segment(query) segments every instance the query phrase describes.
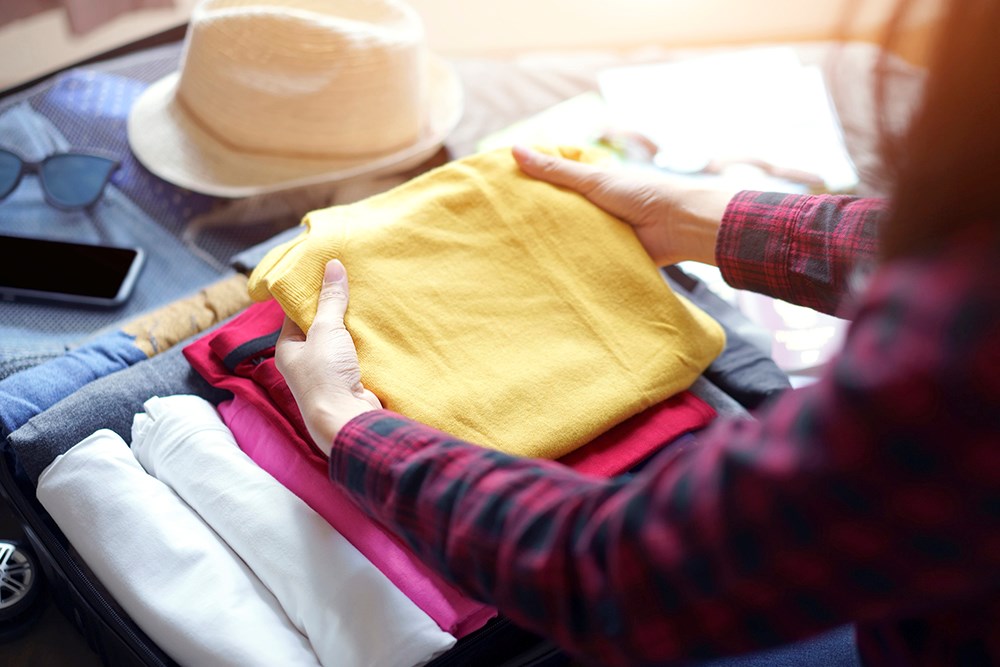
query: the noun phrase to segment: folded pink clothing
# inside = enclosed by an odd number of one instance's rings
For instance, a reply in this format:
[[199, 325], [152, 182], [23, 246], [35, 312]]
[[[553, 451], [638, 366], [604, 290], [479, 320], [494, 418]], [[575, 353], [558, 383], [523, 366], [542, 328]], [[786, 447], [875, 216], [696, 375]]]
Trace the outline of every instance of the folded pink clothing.
[[330, 482], [325, 464], [319, 465], [313, 460], [302, 456], [298, 448], [267, 417], [241, 396], [218, 405], [221, 415], [242, 450], [256, 463], [323, 517], [444, 630], [460, 638], [481, 627], [496, 614], [496, 610], [464, 596], [426, 567], [414, 554], [387, 531], [361, 511], [347, 495]]
[[[314, 446], [295, 402], [273, 359], [274, 345], [285, 315], [280, 306], [274, 299], [251, 306], [226, 326], [190, 345], [184, 351], [189, 361], [211, 384], [242, 395], [259, 409], [272, 417], [284, 435], [293, 441], [305, 456], [325, 465], [325, 457]], [[618, 424], [594, 440], [560, 459], [578, 471], [599, 476], [609, 476], [626, 471], [684, 433], [704, 427], [717, 415], [712, 407], [686, 390], [671, 397]]]
[[[416, 604], [456, 637], [461, 637], [479, 628], [496, 613], [494, 609], [466, 599], [445, 583], [446, 589], [417, 557], [379, 524], [371, 519], [338, 487], [330, 482], [326, 464], [302, 455], [302, 449], [263, 412], [241, 394], [236, 394], [233, 399], [218, 405], [220, 414], [242, 450], [261, 467], [323, 517], [397, 585]], [[571, 461], [561, 460], [588, 474], [610, 476], [629, 468], [647, 456], [645, 443], [664, 435], [673, 440], [671, 423], [660, 414], [653, 413], [638, 420], [632, 419], [584, 447], [590, 453], [573, 452]], [[674, 407], [686, 417], [696, 417], [702, 420], [711, 419], [715, 410], [692, 395], [693, 402], [678, 397]], [[615, 446], [615, 437], [621, 438], [619, 447]]]
[[288, 389], [273, 363], [274, 344], [284, 315], [274, 301], [253, 305], [224, 327], [190, 344], [182, 350], [192, 367], [212, 385], [231, 391], [240, 400], [235, 405], [219, 406], [224, 418], [237, 414], [245, 417], [229, 425], [239, 444], [253, 460], [319, 513], [444, 630], [459, 638], [481, 627], [496, 613], [494, 609], [467, 597], [422, 562], [411, 550], [362, 512], [341, 492], [329, 482], [326, 457], [313, 446]]
[[212, 385], [242, 396], [266, 414], [273, 417], [273, 422], [286, 436], [299, 445], [303, 455], [326, 466], [326, 458], [313, 444], [300, 413], [283, 378], [274, 365], [274, 347], [285, 315], [275, 299], [252, 305], [226, 325], [194, 341], [184, 348], [183, 353], [194, 369]]
[[[232, 391], [236, 399], [220, 409], [239, 443], [254, 460], [324, 517], [444, 629], [460, 637], [481, 626], [495, 610], [468, 599], [423, 564], [408, 548], [357, 509], [327, 478], [327, 459], [312, 442], [293, 397], [274, 363], [274, 345], [285, 315], [275, 300], [254, 304], [227, 325], [187, 346], [183, 352], [190, 363], [211, 385]], [[716, 414], [710, 406], [689, 392], [682, 392], [626, 420], [560, 460], [582, 473], [608, 477], [625, 471], [681, 435], [707, 425]]]

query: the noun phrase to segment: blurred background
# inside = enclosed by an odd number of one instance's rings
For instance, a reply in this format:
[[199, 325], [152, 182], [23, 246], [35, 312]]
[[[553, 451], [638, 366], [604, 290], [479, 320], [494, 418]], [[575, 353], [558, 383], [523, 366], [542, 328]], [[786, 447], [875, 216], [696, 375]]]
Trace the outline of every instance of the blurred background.
[[[524, 56], [549, 53], [583, 54], [697, 47], [769, 45], [842, 39], [878, 43], [897, 0], [569, 0], [408, 0], [424, 21], [429, 49], [447, 58], [517, 61]], [[0, 0], [0, 95], [18, 90], [74, 64], [106, 58], [142, 42], [147, 45], [180, 41], [197, 0]], [[814, 370], [834, 347], [843, 325], [834, 319], [748, 293], [736, 294], [708, 267], [685, 267], [763, 328], [760, 344], [769, 348], [779, 365], [789, 373]], [[466, 64], [466, 82], [475, 82], [479, 116], [458, 132], [453, 142], [470, 152], [479, 140], [500, 145], [514, 137], [514, 131], [580, 128], [570, 120], [591, 120], [594, 95], [571, 98], [561, 111], [535, 116], [534, 124], [496, 132], [521, 117], [528, 108], [510, 107], [505, 115], [486, 108], [486, 101], [505, 102], [509, 91], [491, 77], [510, 63]], [[19, 641], [0, 643], [0, 665], [73, 665], [89, 667], [100, 663], [81, 638], [51, 604], [38, 624]], [[923, 66], [927, 41], [936, 19], [939, 0], [913, 0], [903, 29], [892, 45], [903, 61]], [[583, 84], [570, 73], [570, 84], [546, 94], [546, 82], [565, 82], [559, 69], [529, 68], [514, 72], [519, 91], [531, 93], [532, 113], [583, 91]], [[0, 537], [22, 538], [17, 521], [0, 502]], [[750, 116], [746, 97], [741, 109], [726, 108], [746, 120], [767, 121], [766, 115]], [[626, 102], [656, 87], [642, 83], [627, 90]], [[612, 101], [610, 82], [606, 76], [601, 90]], [[853, 138], [865, 140], [855, 125]], [[789, 124], [774, 116], [770, 124]], [[257, 210], [255, 201], [242, 212]], [[618, 83], [629, 71], [620, 69]], [[759, 63], [775, 65], [773, 57]], [[634, 108], [651, 108], [643, 104], [630, 104]], [[860, 78], [849, 83], [862, 86]]]
[[[600, 49], [629, 49], [646, 46], [678, 47], [828, 39], [840, 33], [857, 40], [877, 41], [895, 0], [614, 0], [507, 0], [501, 3], [493, 0], [409, 0], [424, 20], [430, 48], [445, 56], [513, 56], [525, 52]], [[0, 90], [21, 84], [75, 63], [172, 29], [181, 30], [196, 0], [4, 0], [0, 5]], [[936, 3], [931, 0], [916, 0], [898, 49], [901, 56], [920, 64], [925, 36], [934, 19]], [[849, 27], [842, 24], [846, 13], [854, 16]]]

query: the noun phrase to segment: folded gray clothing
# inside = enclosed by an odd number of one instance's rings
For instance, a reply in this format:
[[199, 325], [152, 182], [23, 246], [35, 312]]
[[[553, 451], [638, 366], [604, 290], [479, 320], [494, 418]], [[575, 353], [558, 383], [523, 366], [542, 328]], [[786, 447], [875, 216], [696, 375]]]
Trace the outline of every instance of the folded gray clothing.
[[705, 371], [703, 376], [747, 409], [755, 409], [771, 398], [785, 391], [791, 386], [788, 378], [771, 357], [769, 349], [758, 347], [753, 332], [762, 330], [742, 313], [713, 292], [700, 280], [685, 273], [675, 265], [662, 269], [663, 276], [674, 291], [685, 296], [716, 320], [725, 329], [726, 341], [724, 349]]
[[690, 386], [689, 391], [709, 405], [714, 408], [719, 417], [736, 417], [749, 418], [751, 415], [745, 407], [703, 375], [702, 375]]
[[134, 415], [143, 411], [143, 403], [154, 396], [189, 394], [200, 396], [215, 404], [232, 397], [230, 392], [210, 386], [189, 364], [182, 354], [184, 344], [180, 344], [156, 356], [93, 381], [32, 418], [7, 437], [8, 444], [32, 482], [36, 484], [40, 474], [55, 458], [101, 428], [111, 429], [128, 442], [131, 438], [131, 428]]

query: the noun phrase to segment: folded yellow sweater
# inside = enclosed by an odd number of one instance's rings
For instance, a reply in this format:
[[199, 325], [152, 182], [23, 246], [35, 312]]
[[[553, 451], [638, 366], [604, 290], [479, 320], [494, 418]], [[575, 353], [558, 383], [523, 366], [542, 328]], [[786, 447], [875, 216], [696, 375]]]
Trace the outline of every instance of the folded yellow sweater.
[[[723, 348], [723, 329], [703, 312], [671, 291], [629, 226], [603, 212], [581, 196], [523, 175], [506, 148], [447, 164], [387, 192], [354, 204], [313, 211], [304, 218], [304, 233], [268, 253], [249, 279], [250, 296], [260, 301], [274, 295], [287, 314], [307, 332], [314, 316], [326, 261], [338, 257], [348, 269], [351, 298], [345, 322], [357, 346], [363, 382], [390, 409], [465, 439], [517, 455], [558, 458], [632, 415], [688, 387]], [[580, 158], [580, 153], [562, 149], [566, 156]]]

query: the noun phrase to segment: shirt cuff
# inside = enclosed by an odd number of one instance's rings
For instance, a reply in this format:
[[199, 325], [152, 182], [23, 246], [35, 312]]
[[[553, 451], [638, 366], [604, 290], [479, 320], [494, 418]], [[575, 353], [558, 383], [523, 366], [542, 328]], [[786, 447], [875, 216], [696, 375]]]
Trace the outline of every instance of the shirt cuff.
[[443, 435], [431, 428], [391, 411], [382, 409], [364, 412], [351, 419], [340, 431], [334, 440], [329, 460], [329, 475], [332, 481], [337, 482], [357, 497], [375, 500], [384, 492], [383, 484], [390, 476], [386, 473], [392, 465], [405, 459], [409, 455], [437, 441]]
[[724, 279], [731, 287], [770, 294], [788, 292], [788, 279], [784, 268], [788, 266], [788, 254], [793, 245], [794, 231], [801, 207], [809, 195], [800, 195], [751, 191], [743, 191], [736, 194], [728, 204], [721, 223], [715, 249], [716, 261]]

